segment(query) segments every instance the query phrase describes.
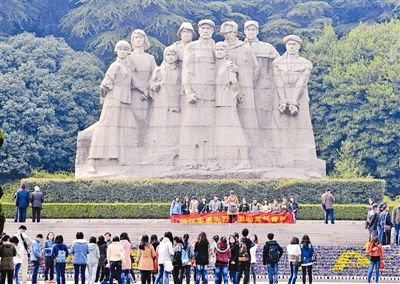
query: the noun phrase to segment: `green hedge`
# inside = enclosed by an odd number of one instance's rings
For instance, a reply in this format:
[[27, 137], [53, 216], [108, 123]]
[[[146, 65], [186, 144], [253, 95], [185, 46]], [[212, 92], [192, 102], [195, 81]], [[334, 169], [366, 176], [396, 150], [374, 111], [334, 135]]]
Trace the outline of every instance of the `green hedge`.
[[[122, 219], [126, 218], [147, 219], [160, 219], [169, 218], [170, 203], [155, 203], [151, 204], [147, 203], [63, 203], [45, 203], [42, 213], [43, 218], [52, 218], [56, 219], [71, 218], [91, 218], [96, 219], [100, 218], [111, 219]], [[335, 205], [335, 219], [342, 220], [365, 220], [368, 208], [364, 205]], [[300, 204], [299, 218], [305, 220], [319, 220], [323, 218], [323, 213], [320, 205]], [[3, 203], [3, 210], [7, 218], [13, 218], [15, 213], [15, 207], [13, 203]], [[28, 210], [28, 217], [31, 213], [31, 210]]]
[[241, 179], [198, 180], [192, 179], [143, 179], [121, 180], [75, 179], [61, 179], [30, 178], [21, 180], [31, 189], [36, 185], [40, 186], [45, 195], [45, 199], [49, 202], [134, 202], [138, 203], [163, 202], [168, 202], [176, 196], [191, 196], [212, 198], [214, 195], [223, 196], [233, 189], [237, 192], [239, 197], [251, 198], [255, 197], [259, 200], [276, 198], [280, 199], [293, 193], [301, 203], [319, 204], [321, 194], [329, 187], [333, 193], [338, 203], [347, 204], [351, 203], [356, 204], [366, 203], [369, 197], [373, 196], [377, 200], [382, 200], [385, 189], [385, 181], [372, 179], [343, 180], [339, 179], [305, 180], [286, 179], [278, 180], [256, 179], [251, 180]]

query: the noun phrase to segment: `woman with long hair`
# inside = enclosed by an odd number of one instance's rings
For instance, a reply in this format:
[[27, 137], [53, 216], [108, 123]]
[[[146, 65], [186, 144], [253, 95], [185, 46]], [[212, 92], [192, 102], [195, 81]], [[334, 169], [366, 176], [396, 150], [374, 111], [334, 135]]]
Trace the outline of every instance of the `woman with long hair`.
[[202, 278], [204, 284], [208, 284], [208, 275], [209, 255], [210, 245], [205, 232], [201, 232], [199, 235], [197, 242], [195, 244], [194, 251], [196, 255], [195, 259], [196, 261], [196, 284], [200, 284]]
[[173, 269], [172, 260], [173, 255], [174, 257], [174, 252], [172, 244], [173, 240], [173, 237], [171, 232], [166, 232], [159, 246], [158, 247], [158, 275], [155, 281], [156, 284], [168, 284], [169, 282], [169, 275], [172, 271]]
[[230, 278], [233, 284], [238, 284], [238, 279], [239, 261], [238, 259], [239, 255], [239, 246], [237, 242], [237, 238], [233, 235], [232, 234], [229, 238], [229, 242], [231, 253], [228, 269]]
[[97, 245], [99, 249], [100, 255], [99, 261], [96, 273], [96, 276], [95, 283], [99, 282], [103, 282], [104, 279], [108, 279], [108, 276], [109, 272], [107, 268], [106, 270], [107, 249], [107, 244], [103, 235], [100, 235], [97, 240]]
[[120, 242], [124, 249], [124, 259], [122, 260], [121, 275], [121, 279], [122, 283], [130, 284], [130, 278], [132, 270], [131, 249], [132, 246], [128, 235], [126, 232], [124, 232], [120, 234]]
[[183, 248], [186, 252], [188, 256], [188, 259], [189, 261], [185, 263], [182, 263], [182, 268], [180, 278], [182, 283], [183, 277], [184, 276], [185, 276], [186, 282], [186, 284], [190, 284], [191, 269], [192, 263], [191, 259], [192, 260], [194, 256], [193, 247], [191, 243], [189, 241], [189, 236], [188, 234], [184, 234], [183, 239]]
[[369, 243], [366, 251], [370, 257], [370, 264], [367, 275], [368, 283], [371, 283], [372, 275], [374, 268], [375, 270], [375, 282], [378, 283], [381, 266], [384, 266], [384, 258], [382, 246], [379, 241], [378, 237], [374, 236]]
[[293, 237], [290, 243], [287, 247], [288, 258], [289, 262], [290, 270], [290, 275], [289, 279], [288, 284], [292, 284], [296, 283], [298, 272], [299, 266], [301, 263], [301, 248], [299, 244], [299, 240], [297, 237]]
[[256, 274], [257, 258], [256, 251], [257, 253], [258, 241], [258, 237], [256, 234], [252, 234], [250, 237], [251, 242], [252, 240], [253, 245], [250, 249], [250, 254], [251, 264], [250, 269], [253, 280], [253, 283], [256, 284]]
[[310, 284], [312, 283], [312, 269], [315, 253], [314, 249], [311, 243], [310, 239], [308, 235], [304, 235], [301, 242], [301, 258], [302, 274], [302, 278], [303, 284], [307, 283], [306, 282], [306, 274], [308, 274]]
[[154, 269], [154, 259], [156, 255], [156, 253], [153, 246], [149, 243], [149, 239], [148, 235], [143, 235], [139, 246], [138, 265], [138, 270], [140, 271], [141, 277], [141, 283], [144, 284], [150, 284], [151, 282], [151, 274]]
[[44, 274], [45, 278], [45, 283], [54, 281], [54, 260], [52, 256], [51, 257], [52, 249], [52, 248], [54, 244], [54, 237], [55, 237], [53, 232], [49, 232], [47, 235], [46, 240], [44, 245], [45, 259], [45, 270]]

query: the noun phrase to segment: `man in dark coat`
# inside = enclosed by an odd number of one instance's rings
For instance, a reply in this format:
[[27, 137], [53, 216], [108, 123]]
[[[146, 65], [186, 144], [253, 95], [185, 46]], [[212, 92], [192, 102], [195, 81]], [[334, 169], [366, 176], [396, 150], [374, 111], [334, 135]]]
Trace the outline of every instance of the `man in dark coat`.
[[26, 220], [26, 211], [29, 205], [30, 199], [30, 195], [27, 189], [25, 184], [22, 184], [21, 186], [21, 190], [18, 191], [16, 195], [16, 206], [18, 209], [18, 216], [19, 222], [25, 222]]

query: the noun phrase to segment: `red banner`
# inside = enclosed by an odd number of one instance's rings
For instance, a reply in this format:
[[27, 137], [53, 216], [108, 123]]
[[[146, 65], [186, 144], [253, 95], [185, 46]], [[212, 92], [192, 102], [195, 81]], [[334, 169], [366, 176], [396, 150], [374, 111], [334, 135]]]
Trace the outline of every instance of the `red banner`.
[[[237, 216], [237, 222], [240, 223], [294, 223], [293, 215], [291, 212], [273, 213], [266, 213], [262, 212], [256, 213], [240, 212]], [[194, 224], [202, 224], [229, 223], [229, 219], [227, 213], [223, 212], [219, 212], [215, 213], [198, 214], [180, 215], [173, 215], [170, 217], [171, 223]]]

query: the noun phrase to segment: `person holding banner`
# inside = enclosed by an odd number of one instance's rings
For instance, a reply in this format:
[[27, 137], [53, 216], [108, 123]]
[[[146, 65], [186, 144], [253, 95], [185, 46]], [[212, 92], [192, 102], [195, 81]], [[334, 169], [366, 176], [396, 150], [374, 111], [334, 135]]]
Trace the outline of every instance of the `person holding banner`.
[[227, 213], [229, 217], [229, 223], [235, 223], [236, 221], [239, 210], [239, 200], [237, 196], [233, 190], [232, 191], [231, 189], [230, 194], [227, 200], [228, 207], [228, 211]]

